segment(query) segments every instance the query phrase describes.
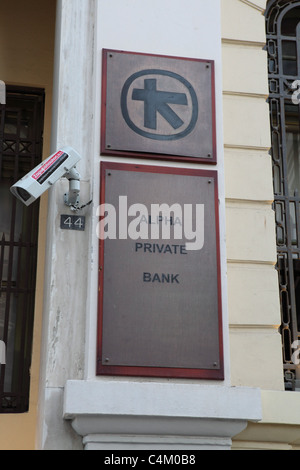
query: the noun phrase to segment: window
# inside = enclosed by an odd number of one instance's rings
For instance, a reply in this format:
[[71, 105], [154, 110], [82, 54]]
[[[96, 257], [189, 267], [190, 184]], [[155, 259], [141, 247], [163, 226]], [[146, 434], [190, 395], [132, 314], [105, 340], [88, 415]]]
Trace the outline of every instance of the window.
[[0, 413], [19, 413], [28, 411], [33, 321], [35, 290], [39, 203], [35, 203], [28, 208], [10, 194], [10, 186], [38, 164], [41, 160], [42, 150], [42, 137], [44, 106], [44, 90], [14, 87], [7, 87], [6, 105], [1, 105], [0, 110], [0, 208], [1, 212], [0, 223], [0, 340], [4, 342], [6, 347], [6, 365], [0, 365]]
[[267, 47], [268, 55], [270, 122], [271, 126], [274, 196], [274, 207], [276, 223], [276, 234], [278, 259], [277, 266], [278, 271], [282, 321], [281, 328], [283, 351], [285, 385], [287, 390], [300, 390], [300, 370], [297, 366], [293, 355], [299, 347], [300, 335], [300, 109], [295, 92], [296, 80], [300, 80], [300, 1], [282, 0], [270, 0], [267, 5], [266, 16]]

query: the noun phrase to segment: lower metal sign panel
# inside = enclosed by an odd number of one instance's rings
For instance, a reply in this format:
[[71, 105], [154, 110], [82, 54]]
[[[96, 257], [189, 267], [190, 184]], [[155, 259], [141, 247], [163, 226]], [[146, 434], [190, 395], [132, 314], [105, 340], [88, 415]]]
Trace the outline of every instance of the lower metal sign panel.
[[102, 167], [102, 194], [99, 214], [102, 222], [98, 224], [98, 235], [100, 239], [100, 263], [98, 353], [98, 374], [192, 377], [223, 379], [223, 367], [218, 222], [217, 173], [213, 171], [187, 170], [104, 163]]

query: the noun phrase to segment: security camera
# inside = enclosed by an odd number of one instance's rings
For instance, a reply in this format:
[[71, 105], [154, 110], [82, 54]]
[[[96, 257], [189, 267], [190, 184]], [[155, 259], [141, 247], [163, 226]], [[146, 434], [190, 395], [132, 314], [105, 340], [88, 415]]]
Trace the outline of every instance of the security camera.
[[61, 178], [66, 177], [70, 183], [70, 192], [65, 195], [65, 202], [67, 205], [77, 207], [79, 203], [80, 180], [80, 176], [75, 167], [77, 163], [81, 158], [79, 154], [71, 147], [63, 147], [45, 160], [10, 188], [11, 192], [27, 206], [28, 206], [32, 203]]

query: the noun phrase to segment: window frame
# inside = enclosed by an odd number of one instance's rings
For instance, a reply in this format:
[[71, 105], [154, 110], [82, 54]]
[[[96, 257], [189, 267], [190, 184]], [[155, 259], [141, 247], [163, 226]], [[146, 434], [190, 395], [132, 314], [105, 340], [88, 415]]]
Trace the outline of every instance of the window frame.
[[[6, 364], [0, 365], [0, 414], [7, 413], [23, 413], [29, 410], [30, 374], [33, 334], [33, 324], [36, 280], [39, 201], [27, 208], [9, 193], [11, 213], [9, 234], [0, 233], [0, 297], [5, 298], [2, 304], [2, 335], [1, 339], [6, 345]], [[5, 184], [8, 192], [10, 186], [24, 175], [42, 160], [42, 154], [45, 100], [45, 90], [37, 88], [12, 86], [7, 85], [6, 90], [7, 99], [5, 105], [1, 105], [0, 112], [0, 183]], [[16, 133], [5, 132], [5, 124], [8, 114], [16, 114]], [[25, 129], [26, 120], [31, 123], [27, 135], [21, 133], [21, 128]], [[5, 257], [7, 264], [6, 275], [4, 280], [4, 267]], [[13, 330], [13, 344], [9, 337], [9, 333]], [[12, 329], [12, 314], [15, 318], [15, 324]], [[15, 230], [18, 222], [20, 229]], [[17, 222], [17, 217], [23, 219]], [[16, 107], [11, 106], [14, 102]], [[15, 268], [13, 273], [13, 263]]]

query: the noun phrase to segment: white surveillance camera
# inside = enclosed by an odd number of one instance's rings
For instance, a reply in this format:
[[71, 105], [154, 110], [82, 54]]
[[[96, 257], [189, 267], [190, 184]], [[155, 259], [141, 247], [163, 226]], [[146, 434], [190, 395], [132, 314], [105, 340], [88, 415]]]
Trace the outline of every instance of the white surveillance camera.
[[47, 190], [61, 178], [64, 177], [68, 178], [70, 182], [70, 188], [72, 191], [65, 196], [65, 203], [70, 206], [74, 205], [75, 206], [79, 204], [78, 195], [79, 195], [80, 177], [79, 173], [76, 171], [75, 166], [81, 158], [79, 154], [71, 147], [63, 147], [45, 160], [10, 188], [11, 192], [27, 206], [28, 206], [36, 200]]

